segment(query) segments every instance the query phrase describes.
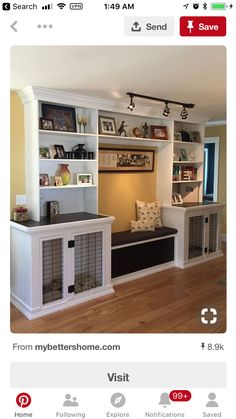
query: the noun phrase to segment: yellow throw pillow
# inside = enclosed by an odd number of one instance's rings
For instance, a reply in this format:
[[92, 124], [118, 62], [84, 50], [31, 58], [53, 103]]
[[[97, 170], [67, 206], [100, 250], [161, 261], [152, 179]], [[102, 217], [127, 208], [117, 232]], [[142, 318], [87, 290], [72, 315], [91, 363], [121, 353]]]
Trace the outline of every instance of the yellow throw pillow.
[[153, 222], [151, 221], [131, 221], [131, 232], [149, 231], [155, 231], [155, 227]]
[[150, 221], [154, 223], [155, 228], [160, 227], [162, 226], [161, 215], [161, 205], [160, 203], [156, 201], [148, 203], [136, 200], [137, 216], [137, 220], [140, 221]]

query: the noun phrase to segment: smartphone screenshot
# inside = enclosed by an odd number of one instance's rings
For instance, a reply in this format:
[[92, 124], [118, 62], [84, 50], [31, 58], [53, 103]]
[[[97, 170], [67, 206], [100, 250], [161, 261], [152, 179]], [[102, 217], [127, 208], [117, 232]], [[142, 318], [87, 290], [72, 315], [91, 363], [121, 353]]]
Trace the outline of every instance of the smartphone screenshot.
[[235, 3], [231, 2], [142, 1], [109, 3], [87, 0], [83, 2], [1, 2], [1, 102], [3, 130], [1, 184], [3, 188], [1, 219], [3, 292], [1, 298], [2, 386], [8, 402], [3, 406], [5, 419], [28, 417], [38, 419], [69, 418], [103, 419], [108, 418], [219, 418], [230, 419], [234, 416], [235, 360], [235, 336], [234, 213], [235, 99]]

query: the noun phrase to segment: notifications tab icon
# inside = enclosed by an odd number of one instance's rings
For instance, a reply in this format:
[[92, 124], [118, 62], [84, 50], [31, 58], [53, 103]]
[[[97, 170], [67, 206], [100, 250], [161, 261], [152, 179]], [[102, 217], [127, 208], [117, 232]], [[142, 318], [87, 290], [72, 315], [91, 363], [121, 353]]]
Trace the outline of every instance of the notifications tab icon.
[[193, 36], [197, 37], [202, 36], [226, 36], [226, 17], [216, 17], [210, 16], [206, 17], [194, 16], [185, 16], [180, 18], [180, 36]]

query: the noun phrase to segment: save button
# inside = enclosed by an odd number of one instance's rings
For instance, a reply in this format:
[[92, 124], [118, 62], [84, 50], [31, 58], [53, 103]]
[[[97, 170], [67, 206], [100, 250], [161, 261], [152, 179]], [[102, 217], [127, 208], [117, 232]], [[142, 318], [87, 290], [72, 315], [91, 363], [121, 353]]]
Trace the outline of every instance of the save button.
[[180, 35], [183, 36], [226, 36], [226, 17], [216, 17], [210, 16], [206, 17], [192, 16], [185, 16], [180, 18]]

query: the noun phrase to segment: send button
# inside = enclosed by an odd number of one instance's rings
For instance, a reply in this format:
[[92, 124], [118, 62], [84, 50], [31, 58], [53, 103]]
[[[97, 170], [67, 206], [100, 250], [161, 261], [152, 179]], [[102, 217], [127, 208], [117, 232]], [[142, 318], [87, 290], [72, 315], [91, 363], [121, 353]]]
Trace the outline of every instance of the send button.
[[146, 30], [151, 31], [167, 31], [168, 28], [167, 23], [165, 23], [162, 25], [160, 24], [156, 25], [151, 23], [147, 23], [146, 26]]
[[170, 16], [164, 17], [156, 16], [158, 17], [145, 17], [127, 17], [124, 19], [125, 33], [126, 36], [174, 36], [174, 18]]

